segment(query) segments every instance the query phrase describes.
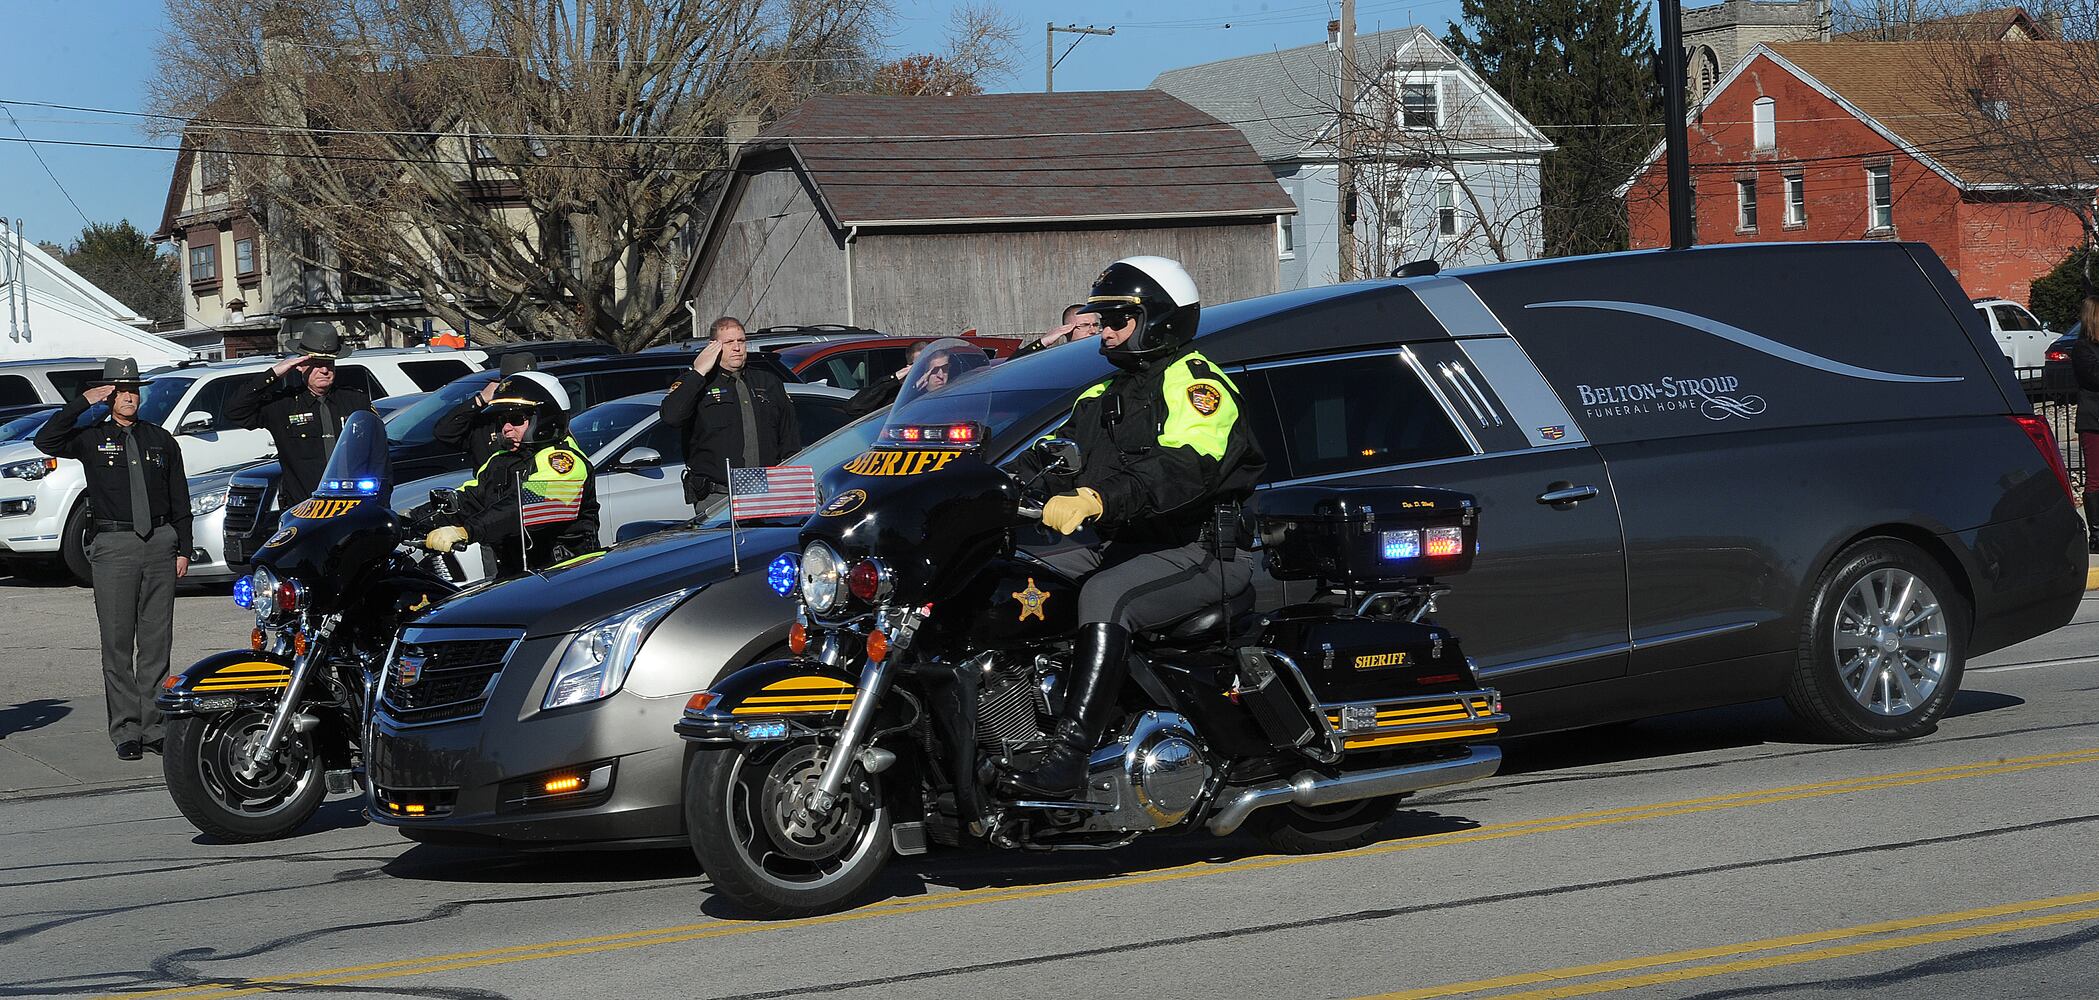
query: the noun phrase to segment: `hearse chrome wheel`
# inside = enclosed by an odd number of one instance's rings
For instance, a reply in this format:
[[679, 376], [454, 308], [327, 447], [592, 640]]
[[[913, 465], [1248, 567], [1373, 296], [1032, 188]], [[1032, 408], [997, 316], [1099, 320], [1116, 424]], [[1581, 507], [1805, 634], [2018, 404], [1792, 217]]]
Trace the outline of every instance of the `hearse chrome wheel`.
[[761, 916], [783, 918], [828, 912], [854, 900], [886, 865], [890, 852], [890, 819], [877, 777], [852, 767], [835, 807], [815, 815], [806, 808], [807, 793], [816, 786], [827, 758], [827, 745], [815, 742], [724, 747], [699, 752], [687, 776], [685, 802], [688, 832], [695, 854], [721, 894]]
[[1838, 554], [1817, 578], [1800, 629], [1797, 658], [1783, 694], [1790, 708], [1818, 737], [1849, 742], [1905, 740], [1932, 731], [1955, 697], [1964, 665], [1969, 613], [1965, 598], [1939, 563], [1914, 545], [1891, 537], [1861, 540]]
[[1914, 711], [1933, 697], [1944, 675], [1951, 638], [1947, 633], [1946, 617], [1932, 588], [1917, 576], [1898, 568], [1885, 568], [1870, 573], [1853, 584], [1840, 605], [1831, 644], [1843, 685], [1852, 698], [1867, 710], [1883, 716], [1899, 716]]

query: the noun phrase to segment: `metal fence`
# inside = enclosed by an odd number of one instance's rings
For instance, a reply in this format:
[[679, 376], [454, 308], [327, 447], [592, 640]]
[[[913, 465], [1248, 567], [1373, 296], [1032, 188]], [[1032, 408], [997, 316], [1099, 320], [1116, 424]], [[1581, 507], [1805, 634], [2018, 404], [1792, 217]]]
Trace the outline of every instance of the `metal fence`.
[[2074, 487], [2081, 492], [2085, 482], [2085, 462], [2076, 431], [2076, 395], [2073, 387], [2049, 384], [2044, 367], [2015, 369], [2035, 414], [2046, 421], [2060, 449]]

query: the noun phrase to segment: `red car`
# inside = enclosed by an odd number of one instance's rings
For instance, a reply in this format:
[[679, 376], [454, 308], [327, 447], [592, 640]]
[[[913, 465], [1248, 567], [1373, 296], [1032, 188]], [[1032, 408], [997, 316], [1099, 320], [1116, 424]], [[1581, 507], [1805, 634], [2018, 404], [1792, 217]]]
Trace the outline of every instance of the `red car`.
[[[856, 340], [810, 343], [777, 351], [777, 357], [805, 383], [823, 383], [855, 392], [872, 380], [893, 374], [907, 366], [906, 355], [910, 345], [944, 338], [926, 337], [880, 336]], [[983, 349], [995, 359], [1010, 358], [1021, 344], [1021, 339], [1008, 337], [985, 337], [972, 335], [961, 338]]]

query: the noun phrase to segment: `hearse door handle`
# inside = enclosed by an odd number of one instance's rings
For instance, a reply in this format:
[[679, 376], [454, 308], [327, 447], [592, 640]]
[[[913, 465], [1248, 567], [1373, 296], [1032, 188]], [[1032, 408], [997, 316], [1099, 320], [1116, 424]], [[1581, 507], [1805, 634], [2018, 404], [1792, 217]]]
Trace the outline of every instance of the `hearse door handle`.
[[1595, 498], [1600, 492], [1597, 487], [1590, 485], [1578, 485], [1562, 481], [1549, 484], [1546, 491], [1536, 497], [1537, 503], [1563, 509], [1569, 508], [1582, 501]]

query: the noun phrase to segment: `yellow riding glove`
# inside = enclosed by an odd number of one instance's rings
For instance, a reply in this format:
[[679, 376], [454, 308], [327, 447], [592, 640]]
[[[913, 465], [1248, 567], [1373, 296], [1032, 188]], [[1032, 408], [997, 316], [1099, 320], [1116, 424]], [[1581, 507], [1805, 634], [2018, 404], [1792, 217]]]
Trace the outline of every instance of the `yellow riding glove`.
[[1086, 520], [1101, 516], [1104, 512], [1103, 503], [1099, 494], [1091, 488], [1081, 488], [1075, 493], [1052, 497], [1043, 506], [1042, 523], [1061, 534], [1069, 536], [1079, 530]]
[[440, 552], [451, 552], [454, 546], [467, 541], [470, 535], [464, 527], [444, 526], [433, 530], [425, 537], [424, 546], [428, 549]]

